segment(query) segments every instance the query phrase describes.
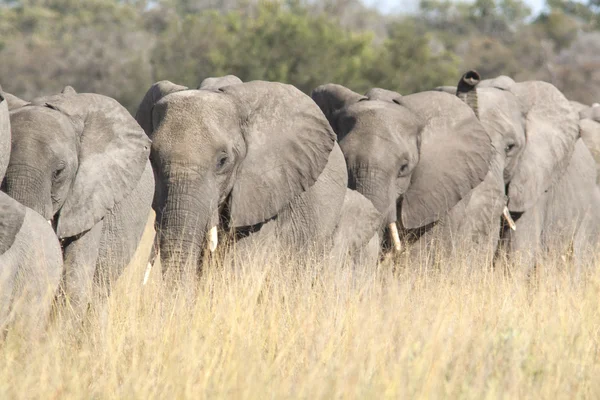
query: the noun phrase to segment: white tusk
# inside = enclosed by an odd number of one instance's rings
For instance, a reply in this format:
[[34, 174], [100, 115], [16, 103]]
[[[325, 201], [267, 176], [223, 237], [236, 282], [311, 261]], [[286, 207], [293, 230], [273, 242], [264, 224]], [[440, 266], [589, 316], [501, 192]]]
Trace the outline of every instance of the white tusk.
[[516, 231], [516, 225], [510, 214], [509, 210], [507, 206], [505, 206], [503, 210], [503, 216], [509, 225], [510, 229], [511, 229], [514, 231]]
[[400, 240], [397, 226], [396, 222], [394, 222], [388, 225], [388, 226], [394, 246], [394, 248], [396, 252], [400, 252], [402, 247], [401, 244]]
[[209, 231], [207, 235], [208, 237], [209, 245], [209, 249], [211, 253], [215, 251], [217, 247], [218, 243], [218, 238], [217, 227], [215, 224]]
[[47, 220], [48, 224], [52, 226], [52, 220]]
[[146, 284], [149, 278], [152, 267], [152, 264], [149, 262], [147, 265], [145, 272], [143, 281], [143, 285], [147, 285]]

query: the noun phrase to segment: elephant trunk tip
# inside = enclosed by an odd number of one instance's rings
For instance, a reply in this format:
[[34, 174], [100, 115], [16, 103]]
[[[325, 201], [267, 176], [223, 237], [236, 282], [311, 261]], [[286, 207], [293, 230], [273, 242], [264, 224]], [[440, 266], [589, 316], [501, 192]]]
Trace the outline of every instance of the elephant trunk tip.
[[458, 97], [471, 107], [478, 119], [479, 118], [478, 107], [478, 102], [476, 86], [482, 80], [478, 72], [474, 70], [470, 70], [465, 73], [461, 78], [459, 82], [457, 87], [456, 96]]
[[459, 83], [458, 88], [459, 90], [463, 85], [464, 89], [473, 90], [475, 87], [481, 80], [480, 74], [475, 70], [469, 70], [462, 76]]

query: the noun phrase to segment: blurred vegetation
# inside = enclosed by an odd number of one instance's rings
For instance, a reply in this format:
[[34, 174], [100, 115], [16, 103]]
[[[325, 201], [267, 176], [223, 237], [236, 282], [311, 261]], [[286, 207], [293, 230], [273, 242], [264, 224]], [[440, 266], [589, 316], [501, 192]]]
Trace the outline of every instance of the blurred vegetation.
[[521, 0], [478, 0], [468, 3], [443, 0], [421, 0], [418, 12], [410, 15], [384, 15], [356, 0], [293, 0], [271, 1], [249, 0], [0, 0], [0, 83], [5, 90], [27, 99], [61, 90], [64, 85], [71, 85], [81, 92], [96, 92], [115, 97], [133, 113], [147, 88], [156, 81], [166, 79], [195, 88], [206, 77], [233, 73], [245, 81], [258, 79], [288, 82], [308, 93], [317, 85], [330, 82], [340, 83], [360, 92], [378, 86], [407, 94], [445, 84], [455, 84], [462, 71], [476, 67], [485, 78], [505, 74], [518, 80], [541, 79], [555, 84], [571, 99], [589, 104], [598, 101], [600, 86], [600, 0], [592, 0], [588, 3], [558, 0], [549, 0], [545, 11], [535, 17]]

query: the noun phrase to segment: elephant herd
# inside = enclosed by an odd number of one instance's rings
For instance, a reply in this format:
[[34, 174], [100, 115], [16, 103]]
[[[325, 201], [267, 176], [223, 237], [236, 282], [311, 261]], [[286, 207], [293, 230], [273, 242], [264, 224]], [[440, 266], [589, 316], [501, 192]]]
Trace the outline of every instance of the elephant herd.
[[482, 81], [476, 71], [468, 71], [455, 86], [406, 95], [375, 87], [363, 95], [335, 83], [318, 86], [309, 97], [291, 85], [261, 81], [243, 82], [235, 76], [207, 78], [195, 90], [166, 81], [156, 82], [145, 94], [134, 118], [115, 100], [99, 94], [79, 93], [67, 85], [61, 93], [25, 101], [0, 90], [0, 275], [0, 330], [19, 320], [33, 330], [45, 325], [55, 297], [67, 298], [74, 309], [83, 312], [90, 303], [93, 286], [109, 287], [128, 265], [140, 243], [148, 219], [156, 215], [156, 238], [149, 265], [159, 257], [164, 272], [194, 269], [228, 237], [228, 252], [238, 255], [260, 246], [272, 251], [315, 256], [339, 264], [375, 264], [382, 255], [403, 254], [413, 260], [445, 260], [463, 250], [482, 269], [503, 254], [528, 270], [549, 254], [569, 256], [578, 267], [591, 262], [599, 238], [600, 218], [600, 190], [597, 185], [600, 160], [600, 107], [569, 102], [555, 86], [541, 81], [517, 82], [506, 76]]

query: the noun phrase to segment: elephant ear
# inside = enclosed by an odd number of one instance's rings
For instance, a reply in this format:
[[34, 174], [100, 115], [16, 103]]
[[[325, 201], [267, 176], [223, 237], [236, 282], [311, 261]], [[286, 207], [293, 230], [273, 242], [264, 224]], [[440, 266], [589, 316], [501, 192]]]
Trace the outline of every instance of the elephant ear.
[[0, 192], [0, 255], [1, 255], [8, 251], [13, 244], [18, 233], [22, 227], [25, 216], [25, 207], [3, 192]]
[[146, 93], [139, 106], [135, 116], [137, 122], [148, 136], [152, 139], [153, 129], [152, 113], [154, 105], [162, 98], [168, 94], [189, 89], [187, 87], [175, 84], [167, 80], [165, 80], [154, 83]]
[[226, 86], [243, 83], [241, 79], [234, 75], [227, 75], [220, 77], [210, 77], [203, 80], [198, 88], [200, 90], [212, 90], [214, 91]]
[[66, 96], [70, 96], [78, 94], [77, 93], [76, 91], [72, 86], [66, 85], [61, 92], [63, 94]]
[[270, 82], [254, 81], [220, 89], [226, 96], [230, 96], [237, 105], [246, 147], [246, 156], [240, 164], [230, 197], [230, 210], [232, 223], [235, 227], [254, 225], [270, 219], [297, 196], [313, 185], [325, 167], [335, 142], [335, 134], [317, 106], [309, 97], [291, 85]]
[[398, 103], [402, 97], [402, 95], [396, 92], [390, 90], [379, 88], [372, 88], [364, 95], [370, 100], [376, 100], [390, 102], [394, 102]]
[[1, 86], [0, 88], [0, 95], [7, 104], [8, 110], [11, 111], [15, 110], [29, 104], [30, 103], [26, 101], [19, 98], [18, 97], [4, 91], [3, 90]]
[[151, 142], [140, 127], [126, 109], [113, 99], [102, 95], [86, 93], [82, 94], [53, 96], [45, 105], [63, 113], [69, 117], [80, 132], [79, 155], [79, 167], [68, 196], [60, 212], [57, 230], [59, 238], [71, 237], [88, 230], [98, 222], [136, 187], [148, 160]]
[[430, 91], [402, 97], [401, 104], [419, 116], [425, 122], [421, 133], [420, 160], [412, 173], [410, 186], [404, 195], [401, 205], [401, 222], [405, 229], [416, 229], [436, 221], [485, 179], [493, 154], [493, 150], [490, 138], [485, 129], [469, 107], [455, 96], [449, 96], [444, 92]]
[[509, 185], [508, 193], [509, 199], [508, 207], [511, 211], [522, 212], [530, 208], [538, 201], [539, 197], [561, 178], [569, 163], [579, 136], [579, 119], [578, 115], [561, 92], [551, 84], [540, 81], [531, 81], [514, 84], [509, 90], [516, 96], [526, 116], [525, 121], [526, 145], [523, 151], [519, 165]]
[[9, 162], [11, 147], [11, 138], [10, 119], [8, 106], [6, 101], [0, 92], [0, 183], [4, 176]]
[[364, 100], [368, 100], [368, 98], [357, 93], [341, 85], [335, 84], [325, 84], [314, 89], [311, 94], [312, 99], [319, 107], [333, 128], [336, 129], [335, 121], [337, 112], [356, 102]]

